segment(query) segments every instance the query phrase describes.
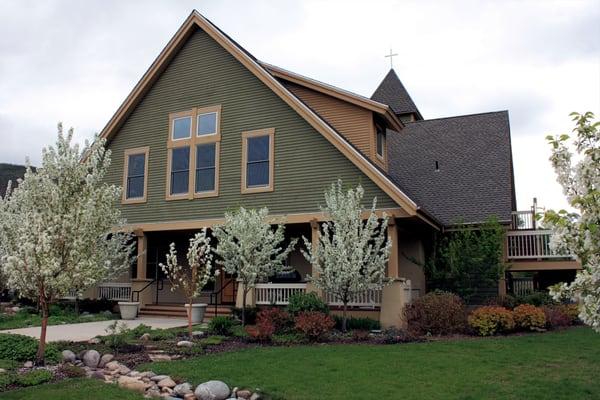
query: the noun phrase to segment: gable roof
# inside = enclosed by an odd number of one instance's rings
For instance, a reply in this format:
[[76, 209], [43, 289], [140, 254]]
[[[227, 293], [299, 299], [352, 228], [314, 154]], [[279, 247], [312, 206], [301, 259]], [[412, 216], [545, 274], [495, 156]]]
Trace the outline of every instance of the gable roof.
[[[494, 214], [502, 222], [510, 222], [511, 214], [515, 207], [514, 181], [508, 111], [486, 113], [419, 121], [407, 124], [401, 135], [388, 135], [389, 173], [393, 180], [433, 216], [445, 226], [450, 226], [459, 223], [481, 223]], [[436, 162], [440, 168], [436, 172]]]
[[296, 73], [264, 62], [259, 62], [267, 71], [277, 78], [285, 80], [350, 103], [377, 113], [383, 115], [393, 129], [400, 130], [404, 125], [390, 107], [390, 106], [340, 88]]
[[199, 13], [194, 10], [155, 60], [101, 132], [101, 137], [108, 140], [116, 133], [137, 105], [192, 33], [198, 28], [202, 29], [214, 40], [226, 50], [293, 109], [341, 152], [399, 205], [409, 215], [416, 215], [418, 208], [415, 202], [399, 189], [390, 178], [383, 173], [366, 157], [352, 146], [341, 135], [310, 108], [289, 91], [250, 54]]
[[402, 114], [415, 113], [418, 119], [422, 120], [423, 118], [408, 92], [393, 69], [390, 69], [371, 97], [371, 99], [381, 103], [388, 104], [397, 115]]

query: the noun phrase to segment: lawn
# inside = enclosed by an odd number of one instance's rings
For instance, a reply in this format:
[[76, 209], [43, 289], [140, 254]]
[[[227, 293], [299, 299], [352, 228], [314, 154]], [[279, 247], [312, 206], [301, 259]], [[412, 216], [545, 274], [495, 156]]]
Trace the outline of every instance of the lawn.
[[129, 391], [95, 380], [82, 378], [63, 381], [59, 383], [36, 386], [5, 393], [0, 393], [0, 399], [7, 400], [97, 400], [104, 400], [108, 399], [115, 400], [140, 400], [144, 398], [138, 393]]
[[[394, 345], [319, 345], [311, 346], [255, 348], [238, 352], [217, 354], [183, 361], [156, 363], [140, 368], [187, 379], [196, 384], [211, 379], [221, 379], [230, 384], [262, 389], [277, 399], [381, 399], [385, 398], [426, 399], [600, 399], [600, 335], [594, 333], [588, 328], [573, 328], [565, 331], [500, 338], [450, 340], [437, 342]], [[91, 380], [41, 386], [0, 395], [1, 399], [106, 399], [133, 399], [130, 393], [104, 387]]]

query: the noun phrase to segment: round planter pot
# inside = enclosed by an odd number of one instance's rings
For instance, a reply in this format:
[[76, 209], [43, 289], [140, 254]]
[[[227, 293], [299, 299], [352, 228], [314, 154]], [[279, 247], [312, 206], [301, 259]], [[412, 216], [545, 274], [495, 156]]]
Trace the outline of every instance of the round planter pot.
[[137, 316], [140, 303], [138, 302], [118, 302], [118, 304], [121, 316], [121, 319], [126, 320], [132, 320], [136, 318]]
[[[207, 304], [203, 303], [196, 303], [198, 304], [193, 304], [191, 305], [191, 309], [192, 323], [194, 324], [201, 323], [203, 320], [207, 306]], [[185, 304], [186, 311], [189, 316], [190, 310], [190, 306], [189, 304]]]

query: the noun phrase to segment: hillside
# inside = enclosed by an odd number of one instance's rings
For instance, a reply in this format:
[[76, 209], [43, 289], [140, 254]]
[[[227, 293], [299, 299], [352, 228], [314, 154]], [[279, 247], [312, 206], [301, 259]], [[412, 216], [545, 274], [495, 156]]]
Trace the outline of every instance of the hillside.
[[8, 181], [13, 181], [13, 185], [17, 178], [22, 178], [25, 173], [25, 166], [9, 164], [0, 163], [0, 196], [4, 196]]

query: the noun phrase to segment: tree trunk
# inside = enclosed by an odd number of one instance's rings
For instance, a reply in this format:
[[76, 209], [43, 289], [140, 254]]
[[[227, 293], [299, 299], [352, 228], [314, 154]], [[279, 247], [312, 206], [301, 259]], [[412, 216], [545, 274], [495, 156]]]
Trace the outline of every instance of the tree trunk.
[[245, 325], [245, 321], [246, 303], [246, 298], [247, 294], [249, 291], [246, 287], [245, 285], [243, 291], [242, 310], [242, 324], [243, 328]]
[[342, 325], [342, 331], [345, 332], [347, 331], [347, 300], [344, 300], [343, 305]]
[[189, 298], [188, 301], [189, 307], [187, 311], [188, 321], [188, 332], [190, 341], [194, 340], [193, 339], [192, 319], [192, 304], [193, 298]]
[[76, 295], [75, 300], [75, 313], [78, 317], [80, 313], [79, 308], [79, 299], [78, 295]]
[[36, 357], [36, 365], [43, 366], [45, 362], [44, 362], [46, 342], [47, 322], [48, 324], [49, 307], [48, 303], [44, 300], [40, 300], [40, 305], [42, 313], [41, 330], [40, 338], [37, 352]]

